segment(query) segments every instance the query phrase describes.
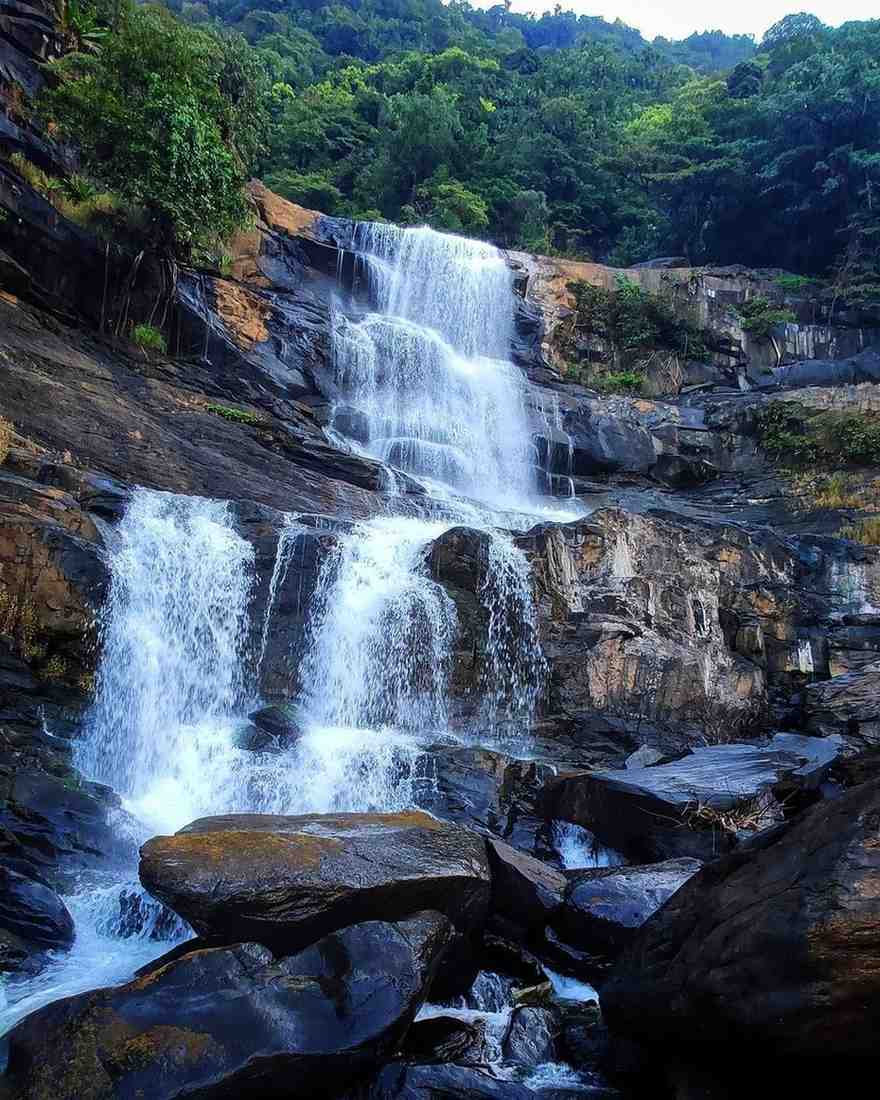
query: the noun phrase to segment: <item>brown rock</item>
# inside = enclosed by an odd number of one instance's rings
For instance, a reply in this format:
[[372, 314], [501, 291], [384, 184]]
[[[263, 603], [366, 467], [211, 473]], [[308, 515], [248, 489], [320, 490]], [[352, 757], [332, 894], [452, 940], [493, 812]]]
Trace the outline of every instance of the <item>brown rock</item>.
[[185, 919], [202, 935], [220, 936], [232, 940], [255, 940], [287, 954], [330, 932], [362, 920], [396, 920], [422, 909], [433, 909], [449, 917], [461, 933], [481, 928], [489, 898], [489, 872], [484, 841], [473, 833], [420, 812], [403, 813], [283, 816], [267, 815], [234, 815], [202, 819], [173, 836], [152, 838], [141, 850], [140, 877], [147, 889]]

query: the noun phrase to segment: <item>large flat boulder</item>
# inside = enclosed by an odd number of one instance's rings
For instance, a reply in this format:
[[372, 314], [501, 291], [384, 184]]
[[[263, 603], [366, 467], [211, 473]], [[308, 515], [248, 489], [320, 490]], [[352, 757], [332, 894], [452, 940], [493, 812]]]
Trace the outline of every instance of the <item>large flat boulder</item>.
[[880, 1014], [880, 782], [876, 779], [808, 810], [791, 826], [770, 831], [726, 858], [703, 868], [651, 918], [619, 961], [601, 994], [603, 1012], [611, 1029], [669, 1049], [711, 1043], [762, 1044], [776, 1054], [812, 1059], [844, 1055], [876, 1056]]
[[191, 924], [198, 933], [235, 941], [253, 940], [288, 954], [335, 930], [365, 920], [399, 920], [421, 909], [433, 909], [448, 916], [459, 931], [468, 932], [483, 926], [489, 898], [489, 871], [484, 840], [467, 830], [420, 812], [286, 816], [268, 815], [231, 815], [200, 819], [177, 834], [152, 838], [141, 850], [140, 877], [147, 889]]
[[781, 799], [794, 792], [817, 789], [842, 751], [840, 738], [817, 738], [782, 732], [764, 744], [738, 743], [704, 746], [669, 764], [609, 771], [580, 772], [561, 777], [548, 791], [552, 816], [589, 828], [600, 841], [633, 859], [647, 862], [685, 856], [707, 860], [733, 848], [743, 834], [770, 825], [782, 817]]
[[18, 1100], [120, 1100], [137, 1097], [164, 1100], [193, 1095], [208, 1100], [238, 1096], [301, 1098], [338, 1094], [350, 1082], [379, 1064], [400, 1043], [424, 998], [451, 932], [447, 918], [427, 911], [401, 923], [368, 922], [333, 934], [292, 957], [277, 959], [264, 947], [253, 942], [196, 951], [173, 960], [121, 987], [94, 991], [57, 1002], [29, 1016], [10, 1033], [9, 1076]]

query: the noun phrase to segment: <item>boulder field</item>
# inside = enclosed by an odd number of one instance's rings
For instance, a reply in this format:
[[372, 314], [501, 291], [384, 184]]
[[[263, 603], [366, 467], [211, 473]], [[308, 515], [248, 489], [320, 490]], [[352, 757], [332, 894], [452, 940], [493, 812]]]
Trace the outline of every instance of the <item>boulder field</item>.
[[[142, 883], [198, 932], [123, 985], [64, 998], [32, 1014], [9, 1033], [7, 1083], [19, 1100], [110, 1100], [132, 1096], [177, 1097], [473, 1097], [521, 1100], [545, 1093], [531, 1081], [537, 1067], [567, 1059], [588, 1075], [603, 1067], [594, 1095], [631, 1095], [647, 1064], [680, 1085], [684, 1066], [723, 1058], [735, 1042], [775, 1059], [873, 1055], [880, 1016], [880, 911], [877, 900], [880, 781], [872, 780], [753, 835], [731, 854], [707, 863], [684, 857], [645, 865], [561, 871], [493, 837], [424, 814], [246, 815], [201, 819], [172, 836], [152, 838], [141, 850]], [[518, 1008], [460, 1017], [438, 1006], [416, 1024], [419, 1009], [442, 989], [467, 990], [476, 967], [497, 966], [501, 956], [510, 970], [537, 974], [545, 983], [517, 994]], [[555, 989], [543, 976], [561, 969], [597, 982], [603, 1015]], [[62, 916], [43, 900], [42, 936], [70, 934]], [[487, 1062], [508, 1067], [499, 1079], [485, 1073]], [[624, 1038], [640, 1053], [622, 1056]]]

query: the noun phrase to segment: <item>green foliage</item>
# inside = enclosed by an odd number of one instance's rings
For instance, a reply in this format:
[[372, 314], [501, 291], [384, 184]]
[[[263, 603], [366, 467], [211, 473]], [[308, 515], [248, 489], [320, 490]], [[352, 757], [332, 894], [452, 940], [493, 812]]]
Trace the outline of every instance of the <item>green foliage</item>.
[[775, 284], [786, 293], [796, 294], [802, 292], [808, 292], [815, 291], [821, 283], [816, 278], [795, 274], [786, 273], [778, 276], [774, 279]]
[[852, 465], [874, 466], [880, 464], [880, 415], [860, 412], [816, 412], [796, 402], [773, 402], [760, 411], [758, 418], [758, 436], [762, 448], [777, 461], [794, 466], [817, 465], [825, 468]]
[[164, 355], [167, 350], [166, 340], [162, 332], [151, 324], [142, 323], [134, 326], [132, 330], [132, 340], [143, 352], [153, 352]]
[[617, 276], [614, 289], [578, 282], [568, 284], [576, 302], [576, 310], [569, 326], [561, 330], [561, 340], [570, 353], [580, 334], [586, 333], [601, 337], [609, 343], [615, 362], [661, 350], [669, 351], [690, 359], [704, 359], [708, 353], [703, 333], [698, 326], [688, 321], [682, 308], [676, 309], [673, 298], [674, 291], [664, 294], [646, 290], [622, 274]]
[[150, 244], [186, 255], [197, 245], [228, 236], [249, 217], [243, 187], [263, 140], [268, 122], [269, 86], [265, 67], [242, 39], [182, 25], [162, 8], [123, 5], [119, 9], [116, 32], [108, 34], [96, 56], [74, 53], [51, 66], [58, 81], [43, 99], [42, 108], [63, 136], [78, 143], [88, 175], [130, 205], [143, 208], [149, 215]]
[[257, 414], [241, 409], [215, 404], [208, 404], [205, 409], [211, 413], [229, 421], [252, 426], [257, 426], [261, 424], [262, 420]]
[[604, 394], [615, 394], [636, 395], [642, 393], [645, 382], [645, 375], [642, 371], [632, 370], [608, 371], [594, 370], [587, 374], [585, 381], [591, 387]]
[[794, 323], [797, 319], [796, 315], [790, 310], [778, 307], [763, 296], [757, 295], [740, 304], [736, 309], [741, 321], [743, 330], [755, 336], [762, 337], [769, 339], [775, 328], [786, 323]]
[[839, 537], [844, 538], [870, 546], [880, 546], [880, 516], [862, 518], [851, 524], [843, 526], [838, 533]]

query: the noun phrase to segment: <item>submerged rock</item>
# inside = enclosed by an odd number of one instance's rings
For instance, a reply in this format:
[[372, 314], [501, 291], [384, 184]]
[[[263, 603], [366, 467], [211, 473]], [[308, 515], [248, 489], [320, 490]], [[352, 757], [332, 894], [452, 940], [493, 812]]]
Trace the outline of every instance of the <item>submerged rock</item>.
[[333, 934], [296, 955], [276, 960], [265, 947], [251, 943], [194, 951], [120, 987], [94, 991], [60, 1001], [31, 1015], [10, 1033], [9, 1076], [19, 1100], [116, 1100], [139, 1096], [160, 1100], [197, 1095], [205, 1100], [244, 1096], [306, 1098], [337, 1093], [394, 1051], [418, 1011], [451, 933], [447, 919], [428, 911], [401, 923], [367, 922]]
[[611, 1028], [650, 1044], [705, 1047], [705, 1043], [762, 1044], [777, 1054], [810, 1059], [847, 1055], [876, 1056], [880, 1013], [880, 795], [880, 781], [875, 780], [810, 809], [788, 828], [771, 831], [725, 859], [704, 867], [646, 924], [617, 965], [601, 993], [602, 1009]]
[[549, 791], [554, 816], [588, 827], [600, 840], [634, 859], [647, 861], [686, 856], [709, 859], [734, 847], [740, 831], [750, 832], [768, 826], [781, 819], [783, 807], [774, 794], [786, 795], [799, 790], [816, 790], [843, 749], [840, 738], [818, 738], [779, 733], [767, 744], [722, 744], [698, 748], [682, 758], [666, 764], [612, 771], [584, 772], [562, 777]]
[[254, 940], [287, 954], [337, 929], [363, 920], [397, 920], [423, 908], [444, 912], [462, 933], [480, 929], [485, 919], [489, 895], [489, 872], [484, 841], [473, 833], [420, 812], [285, 816], [269, 815], [232, 815], [200, 819], [175, 835], [151, 839], [141, 850], [140, 876], [145, 887], [204, 935], [221, 935], [230, 940]]

